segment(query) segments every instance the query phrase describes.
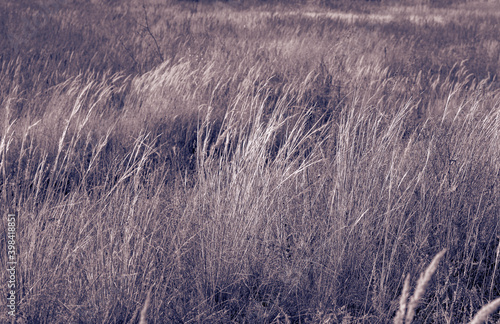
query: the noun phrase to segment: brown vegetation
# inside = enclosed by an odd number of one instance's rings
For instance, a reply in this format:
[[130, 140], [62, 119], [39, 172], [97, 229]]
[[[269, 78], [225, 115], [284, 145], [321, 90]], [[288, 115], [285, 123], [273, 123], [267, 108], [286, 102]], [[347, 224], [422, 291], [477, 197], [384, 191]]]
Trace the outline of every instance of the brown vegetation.
[[[499, 16], [493, 11], [467, 11], [465, 5], [448, 8], [387, 6], [383, 3], [355, 8], [357, 19], [329, 16], [319, 2], [295, 5], [314, 15], [300, 14], [297, 8], [278, 4], [238, 8], [230, 3], [192, 4], [156, 1], [135, 5], [133, 1], [79, 4], [53, 0], [39, 5], [10, 1], [0, 3], [0, 185], [3, 213], [16, 212], [19, 220], [19, 318], [31, 323], [123, 323], [127, 322], [174, 323], [386, 323], [406, 316], [410, 282], [406, 274], [416, 277], [439, 251], [447, 249], [438, 268], [436, 262], [409, 302], [414, 322], [468, 323], [487, 302], [494, 301], [477, 318], [487, 313], [492, 323], [500, 318], [492, 309], [499, 303], [500, 205], [500, 93], [497, 78], [500, 68]], [[421, 20], [414, 17], [439, 16], [448, 9], [446, 19]], [[0, 233], [8, 231], [5, 220], [0, 223]], [[0, 247], [5, 251], [6, 241], [1, 234]], [[0, 253], [0, 263], [5, 265], [5, 253]], [[383, 13], [389, 20], [372, 18]]]

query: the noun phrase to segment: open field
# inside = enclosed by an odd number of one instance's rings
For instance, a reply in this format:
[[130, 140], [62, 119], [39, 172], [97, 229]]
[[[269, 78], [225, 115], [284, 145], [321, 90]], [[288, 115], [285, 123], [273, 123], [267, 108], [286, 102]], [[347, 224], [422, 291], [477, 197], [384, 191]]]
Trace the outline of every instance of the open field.
[[[18, 323], [139, 323], [141, 317], [152, 323], [390, 323], [398, 314], [401, 296], [423, 294], [415, 313], [414, 323], [469, 323], [482, 306], [500, 297], [500, 6], [496, 1], [444, 6], [339, 1], [327, 7], [324, 1], [263, 4], [255, 1], [197, 3], [177, 1], [49, 1], [4, 1], [0, 3], [0, 194], [1, 205], [0, 249], [8, 250], [8, 212], [17, 214], [16, 310]], [[419, 277], [437, 254], [440, 259], [431, 264], [427, 289], [415, 289]], [[5, 297], [0, 301], [0, 323], [10, 320]], [[2, 271], [1, 291], [8, 296], [8, 272]], [[488, 316], [488, 323], [499, 323], [500, 315], [497, 311]], [[7, 253], [1, 252], [0, 264], [7, 265]]]

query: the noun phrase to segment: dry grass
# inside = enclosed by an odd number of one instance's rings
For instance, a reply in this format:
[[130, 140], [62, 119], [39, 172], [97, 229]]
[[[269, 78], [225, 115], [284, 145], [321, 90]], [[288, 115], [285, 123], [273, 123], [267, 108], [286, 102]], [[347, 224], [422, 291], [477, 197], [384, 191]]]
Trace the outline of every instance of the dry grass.
[[[497, 38], [498, 16], [481, 11], [471, 14], [457, 6], [445, 22], [412, 23], [412, 15], [426, 13], [441, 14], [444, 9], [421, 7], [387, 7], [393, 19], [386, 22], [369, 18], [385, 9], [374, 6], [348, 13], [361, 18], [352, 21], [321, 15], [315, 17], [297, 15], [297, 7], [255, 6], [241, 10], [222, 3], [195, 6], [146, 2], [146, 7], [127, 2], [83, 5], [21, 8], [16, 2], [1, 3], [0, 49], [0, 184], [2, 206], [19, 216], [19, 320], [36, 323], [101, 322], [114, 323], [147, 321], [151, 322], [250, 323], [344, 323], [431, 322], [464, 323], [486, 319], [497, 321], [499, 245], [500, 105], [497, 79], [500, 49]], [[410, 299], [410, 278], [423, 273]], [[327, 10], [309, 3], [307, 10], [315, 12]], [[15, 29], [19, 20], [32, 28]], [[6, 222], [0, 222], [0, 233], [6, 233]], [[437, 254], [426, 271], [423, 267]], [[440, 258], [444, 266], [435, 271]]]
[[[413, 296], [408, 300], [409, 296], [409, 274], [406, 278], [400, 300], [400, 306], [394, 321], [395, 324], [412, 323], [413, 319], [415, 315], [415, 311], [429, 284], [430, 279], [437, 269], [439, 262], [445, 253], [446, 249], [437, 254], [427, 268], [424, 273], [422, 273], [419, 279]], [[488, 316], [492, 315], [500, 306], [500, 299], [499, 297], [481, 308], [469, 324], [477, 324], [484, 323], [488, 320]]]
[[406, 277], [400, 301], [400, 307], [394, 321], [395, 324], [412, 323], [413, 319], [415, 315], [415, 311], [419, 304], [428, 286], [432, 276], [437, 269], [439, 262], [444, 255], [446, 251], [446, 249], [438, 253], [433, 259], [429, 265], [426, 269], [421, 275], [419, 279], [414, 293], [409, 300], [409, 275]]
[[478, 313], [474, 317], [470, 323], [471, 324], [478, 324], [487, 322], [489, 316], [493, 314], [500, 306], [500, 298], [497, 298], [491, 302], [481, 308]]

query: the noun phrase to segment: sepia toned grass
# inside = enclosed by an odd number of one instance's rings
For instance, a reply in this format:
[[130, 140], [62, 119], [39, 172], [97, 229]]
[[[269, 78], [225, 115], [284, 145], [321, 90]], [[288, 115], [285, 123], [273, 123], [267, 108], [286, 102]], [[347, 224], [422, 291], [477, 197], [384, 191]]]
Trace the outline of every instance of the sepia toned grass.
[[[408, 301], [409, 295], [409, 274], [406, 278], [401, 296], [399, 309], [395, 318], [394, 319], [394, 324], [412, 323], [415, 313], [416, 308], [427, 288], [430, 280], [437, 268], [439, 262], [446, 251], [446, 249], [436, 255], [425, 271], [419, 279], [413, 296]], [[484, 323], [488, 320], [488, 316], [495, 312], [500, 306], [500, 302], [498, 298], [482, 307], [474, 317], [470, 323], [475, 324]]]
[[410, 277], [408, 274], [406, 277], [400, 299], [399, 308], [397, 313], [394, 319], [394, 323], [397, 324], [403, 323], [405, 319], [406, 309], [409, 296], [409, 285]]
[[497, 298], [491, 302], [486, 305], [482, 307], [470, 323], [473, 324], [485, 323], [488, 319], [488, 316], [492, 315], [500, 306], [500, 298]]
[[[200, 4], [153, 1], [79, 4], [77, 0], [72, 4], [45, 7], [33, 4], [22, 7], [15, 2], [2, 3], [0, 33], [0, 188], [3, 208], [19, 216], [18, 320], [30, 323], [148, 323], [177, 322], [224, 323], [385, 323], [434, 322], [457, 323], [498, 321], [498, 287], [500, 142], [498, 14], [469, 3], [443, 8], [439, 6], [338, 5], [321, 3], [260, 5]], [[410, 278], [422, 273], [414, 293], [410, 296]], [[0, 233], [6, 233], [6, 223], [0, 222]], [[16, 29], [19, 20], [28, 27]]]
[[427, 287], [432, 276], [436, 270], [440, 260], [443, 256], [446, 251], [446, 249], [436, 255], [424, 273], [422, 273], [417, 283], [417, 286], [413, 295], [409, 300], [407, 312], [406, 317], [406, 322], [411, 323], [415, 315], [415, 310], [419, 303]]
[[427, 268], [421, 275], [417, 283], [414, 294], [409, 299], [409, 276], [406, 277], [400, 301], [400, 307], [394, 321], [395, 324], [410, 323], [412, 322], [415, 315], [415, 311], [419, 304], [429, 284], [430, 279], [437, 269], [440, 260], [446, 252], [446, 249], [437, 254]]

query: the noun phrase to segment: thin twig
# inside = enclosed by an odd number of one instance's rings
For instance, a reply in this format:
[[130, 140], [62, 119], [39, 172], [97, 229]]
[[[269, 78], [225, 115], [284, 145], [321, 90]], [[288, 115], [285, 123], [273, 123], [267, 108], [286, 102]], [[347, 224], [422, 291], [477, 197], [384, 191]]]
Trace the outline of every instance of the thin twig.
[[121, 45], [122, 45], [125, 50], [130, 57], [134, 62], [139, 69], [140, 69], [140, 67], [139, 63], [138, 63], [130, 49], [127, 47], [126, 46], [121, 39], [121, 37], [119, 40]]
[[144, 2], [143, 3], [143, 8], [145, 19], [145, 21], [146, 25], [144, 26], [141, 25], [148, 33], [154, 41], [158, 55], [162, 62], [164, 61], [164, 59], [157, 41], [155, 37], [152, 33], [149, 26], [148, 18], [146, 8]]

